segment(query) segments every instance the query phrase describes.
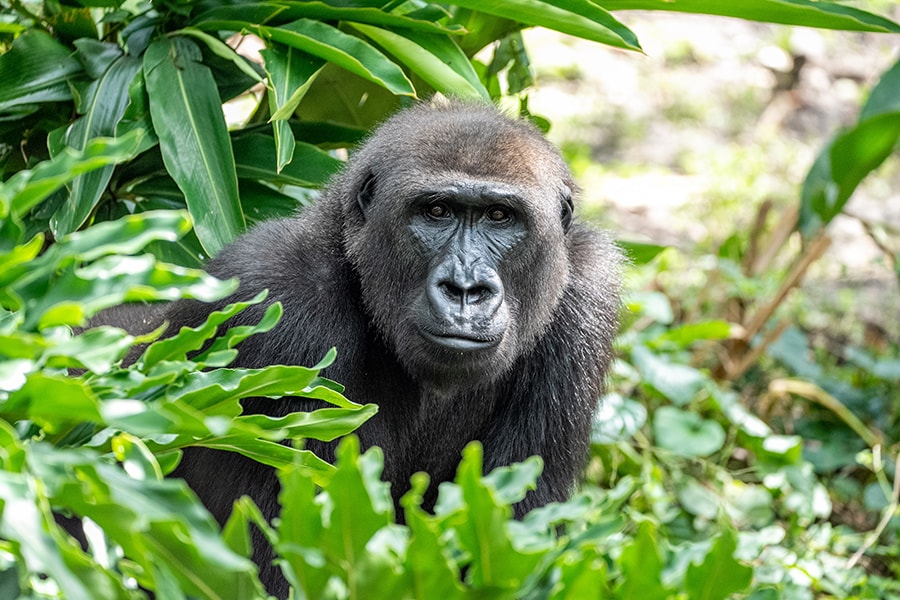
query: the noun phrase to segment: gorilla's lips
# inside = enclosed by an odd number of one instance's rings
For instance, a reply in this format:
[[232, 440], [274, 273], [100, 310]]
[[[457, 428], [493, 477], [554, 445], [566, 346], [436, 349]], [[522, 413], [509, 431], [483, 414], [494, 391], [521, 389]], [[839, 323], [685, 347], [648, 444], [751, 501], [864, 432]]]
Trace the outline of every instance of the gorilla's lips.
[[459, 352], [471, 352], [493, 348], [499, 344], [502, 336], [490, 337], [481, 336], [468, 332], [451, 332], [433, 333], [424, 329], [420, 329], [421, 336], [428, 341], [443, 348]]

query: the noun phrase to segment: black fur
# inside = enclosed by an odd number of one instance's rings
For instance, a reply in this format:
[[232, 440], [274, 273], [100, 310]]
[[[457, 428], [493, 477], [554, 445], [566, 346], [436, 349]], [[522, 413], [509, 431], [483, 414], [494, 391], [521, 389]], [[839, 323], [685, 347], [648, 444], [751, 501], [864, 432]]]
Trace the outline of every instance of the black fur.
[[[239, 348], [238, 365], [314, 364], [334, 345], [340, 354], [324, 374], [346, 386], [346, 396], [358, 402], [379, 404], [379, 413], [358, 431], [363, 446], [379, 445], [385, 451], [385, 475], [397, 500], [408, 488], [409, 476], [421, 469], [431, 474], [430, 504], [439, 482], [452, 479], [464, 445], [471, 440], [482, 441], [487, 470], [540, 454], [545, 467], [536, 490], [516, 507], [516, 514], [569, 496], [587, 457], [590, 425], [610, 359], [617, 322], [620, 255], [608, 236], [571, 220], [574, 183], [558, 152], [530, 125], [507, 118], [490, 106], [451, 103], [443, 106], [419, 105], [389, 119], [351, 159], [346, 169], [327, 187], [318, 203], [295, 218], [267, 222], [248, 232], [208, 264], [211, 275], [240, 278], [240, 291], [215, 305], [184, 300], [171, 306], [165, 315], [173, 329], [201, 322], [214, 308], [269, 288], [267, 302], [282, 301], [285, 315], [275, 331], [246, 339]], [[277, 514], [278, 483], [274, 472], [236, 454], [199, 449], [188, 452], [177, 474], [185, 478], [220, 522], [227, 518], [233, 499], [249, 492], [269, 519]], [[262, 577], [272, 593], [287, 595], [286, 586], [265, 550], [257, 554]], [[294, 399], [287, 402], [247, 401], [248, 411], [312, 410], [319, 406], [308, 400]], [[499, 202], [513, 213], [511, 220], [487, 220], [483, 211]], [[257, 322], [266, 306], [257, 305], [236, 317], [240, 324]], [[329, 460], [332, 447], [311, 440], [307, 446]], [[447, 214], [426, 212], [435, 201], [450, 206]], [[438, 337], [423, 335], [423, 327]]]

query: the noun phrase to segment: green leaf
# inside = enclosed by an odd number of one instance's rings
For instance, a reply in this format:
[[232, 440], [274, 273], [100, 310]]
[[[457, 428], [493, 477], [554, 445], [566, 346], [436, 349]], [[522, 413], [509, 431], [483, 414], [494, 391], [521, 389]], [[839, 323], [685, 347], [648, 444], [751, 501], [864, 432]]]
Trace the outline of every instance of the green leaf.
[[683, 405], [689, 403], [702, 388], [708, 380], [707, 376], [695, 368], [674, 363], [664, 359], [662, 355], [655, 354], [642, 345], [636, 345], [632, 350], [632, 362], [640, 373], [643, 381], [676, 404]]
[[260, 75], [251, 65], [249, 61], [236, 52], [233, 48], [218, 38], [198, 29], [190, 27], [186, 27], [177, 31], [176, 34], [191, 36], [203, 42], [210, 50], [216, 56], [232, 63], [243, 73], [255, 81], [261, 83], [263, 79]]
[[283, 184], [317, 188], [322, 186], [335, 173], [343, 167], [344, 163], [313, 145], [302, 142], [296, 142], [292, 158], [279, 173], [277, 169], [277, 150], [273, 137], [256, 133], [238, 136], [235, 141], [235, 156], [238, 176], [242, 179], [249, 179], [265, 181], [276, 184]]
[[[96, 454], [82, 450], [62, 453], [46, 445], [34, 445], [31, 463], [37, 477], [49, 483], [54, 505], [70, 508], [76, 515], [88, 517], [100, 526], [108, 537], [121, 546], [126, 557], [141, 566], [139, 583], [158, 589], [158, 577], [172, 578], [185, 593], [201, 597], [232, 598], [258, 597], [261, 592], [253, 563], [231, 551], [218, 534], [218, 526], [181, 479], [137, 479], [130, 477], [120, 466], [100, 461]], [[67, 470], [76, 470], [79, 475], [74, 486], [66, 475]]]
[[379, 479], [383, 461], [380, 448], [373, 448], [360, 456], [358, 439], [354, 435], [341, 440], [336, 451], [336, 470], [326, 490], [333, 503], [330, 523], [320, 544], [329, 557], [346, 562], [351, 567], [364, 553], [368, 542], [376, 532], [393, 521], [393, 506], [388, 485]]
[[472, 560], [468, 576], [475, 587], [490, 587], [505, 590], [515, 590], [533, 572], [543, 552], [522, 550], [517, 548], [507, 527], [512, 512], [510, 506], [499, 502], [492, 488], [482, 480], [482, 453], [480, 444], [472, 441], [463, 451], [463, 459], [459, 466], [455, 482], [459, 487], [466, 505], [466, 519], [457, 528], [461, 544], [471, 554]]
[[276, 546], [279, 555], [286, 563], [284, 571], [286, 577], [296, 589], [303, 592], [307, 598], [326, 598], [324, 591], [330, 578], [330, 570], [326, 568], [326, 560], [321, 547], [324, 531], [322, 503], [316, 501], [316, 484], [309, 471], [296, 463], [280, 471], [279, 476], [281, 487], [279, 502], [282, 508], [277, 529], [279, 541]]
[[900, 137], [900, 104], [896, 99], [900, 91], [900, 60], [885, 73], [872, 91], [869, 100], [862, 109], [858, 123], [853, 127], [835, 137], [821, 152], [811, 168], [803, 185], [798, 228], [807, 238], [826, 225], [841, 212], [860, 182], [870, 173], [879, 167], [894, 150]]
[[291, 47], [273, 43], [270, 47], [261, 51], [265, 64], [268, 80], [268, 95], [277, 153], [276, 171], [280, 173], [286, 164], [292, 161], [295, 149], [295, 141], [293, 133], [287, 120], [294, 112], [326, 62], [324, 60]]
[[681, 325], [668, 330], [650, 341], [649, 345], [655, 348], [685, 348], [698, 341], [722, 340], [728, 338], [731, 334], [731, 326], [727, 321], [712, 320]]
[[16, 38], [9, 50], [0, 57], [0, 113], [24, 110], [33, 113], [39, 103], [64, 101], [71, 100], [72, 96], [68, 82], [83, 71], [81, 64], [72, 56], [71, 51], [43, 30], [32, 28]]
[[57, 376], [41, 373], [30, 374], [23, 386], [10, 394], [8, 400], [0, 405], [0, 413], [11, 422], [21, 419], [31, 419], [49, 433], [56, 433], [61, 424], [69, 424], [83, 421], [100, 422], [99, 402], [92, 389], [82, 381], [64, 376]]
[[449, 555], [445, 542], [441, 539], [442, 531], [437, 519], [429, 515], [421, 509], [422, 495], [428, 484], [428, 477], [424, 472], [413, 475], [411, 488], [401, 500], [411, 535], [407, 555], [407, 569], [412, 575], [412, 597], [421, 598], [431, 596], [449, 600], [462, 600], [466, 598], [465, 591], [459, 580], [459, 571]]
[[200, 63], [200, 49], [186, 38], [160, 39], [150, 44], [143, 58], [143, 70], [150, 102], [150, 112], [167, 170], [184, 194], [199, 240], [212, 257], [244, 230], [245, 222], [241, 210], [232, 148], [214, 79], [208, 68]]
[[97, 373], [107, 372], [127, 353], [133, 342], [133, 337], [124, 334], [119, 328], [101, 327], [89, 330], [78, 336], [57, 344], [46, 351], [43, 356], [47, 360], [49, 365], [55, 366], [84, 368]]
[[536, 0], [503, 0], [488, 2], [481, 2], [477, 0], [454, 1], [456, 5], [533, 26], [544, 27], [585, 39], [617, 47], [634, 50], [641, 50], [636, 35], [611, 15], [606, 9], [588, 0], [550, 0], [543, 2]]
[[489, 94], [481, 83], [470, 62], [454, 41], [447, 36], [406, 32], [402, 35], [390, 30], [352, 22], [351, 26], [365, 35], [403, 63], [437, 91], [451, 97], [490, 100]]
[[731, 0], [724, 2], [717, 0], [602, 0], [601, 4], [608, 10], [656, 10], [708, 14], [792, 25], [859, 31], [888, 32], [900, 32], [900, 25], [880, 16], [843, 4], [813, 0]]
[[[394, 13], [375, 7], [338, 6], [316, 1], [305, 1], [301, 3], [262, 2], [243, 2], [237, 5], [222, 5], [203, 12], [195, 19], [194, 24], [198, 27], [209, 30], [239, 30], [252, 24], [269, 25], [278, 24], [301, 18], [307, 18], [320, 21], [350, 21], [388, 27], [398, 27], [428, 33], [463, 33], [459, 26], [444, 26], [435, 19], [420, 19]], [[384, 3], [378, 3], [379, 7]]]
[[617, 245], [623, 249], [631, 262], [638, 265], [647, 264], [653, 260], [657, 256], [669, 246], [667, 246], [632, 241], [618, 240]]
[[685, 589], [691, 600], [724, 600], [733, 594], [745, 590], [751, 583], [753, 572], [751, 567], [743, 564], [734, 558], [736, 547], [736, 532], [727, 526], [722, 533], [718, 536], [701, 564], [689, 564], [685, 578]]
[[274, 43], [261, 51], [269, 81], [270, 105], [272, 112], [271, 121], [286, 120], [293, 114], [308, 89], [325, 64], [324, 60], [292, 47]]
[[617, 591], [617, 598], [624, 600], [663, 600], [669, 597], [669, 593], [663, 585], [661, 580], [663, 563], [657, 541], [658, 534], [654, 525], [648, 521], [640, 522], [637, 534], [632, 542], [623, 548], [619, 561], [622, 573], [622, 583]]
[[655, 442], [660, 447], [681, 455], [702, 457], [707, 456], [722, 449], [726, 438], [725, 431], [719, 423], [705, 419], [693, 412], [689, 412], [670, 406], [663, 406], [656, 409], [653, 416], [653, 429]]
[[64, 597], [85, 598], [100, 596], [106, 598], [126, 599], [130, 597], [122, 585], [113, 578], [109, 572], [98, 570], [89, 558], [66, 539], [53, 521], [46, 498], [36, 497], [34, 490], [43, 488], [43, 482], [31, 476], [0, 471], [0, 502], [4, 506], [0, 516], [0, 537], [13, 542], [20, 567], [24, 571], [51, 577], [59, 587]]
[[599, 409], [594, 416], [591, 435], [591, 443], [606, 445], [628, 440], [645, 424], [647, 417], [647, 410], [642, 404], [615, 393], [604, 395], [601, 401]]
[[[203, 323], [193, 328], [185, 326], [167, 338], [153, 343], [145, 351], [138, 363], [140, 369], [146, 371], [164, 361], [185, 361], [188, 354], [198, 350], [206, 344], [208, 340], [214, 337], [218, 331], [219, 326], [226, 322], [231, 318], [248, 307], [263, 301], [268, 291], [263, 291], [249, 301], [231, 303], [219, 310], [215, 310], [209, 314]], [[236, 286], [236, 282], [232, 281], [229, 289], [233, 290]]]
[[[117, 125], [124, 113], [129, 100], [128, 91], [130, 84], [140, 69], [141, 64], [139, 60], [130, 56], [124, 55], [116, 59], [100, 78], [91, 83], [82, 106], [85, 114], [71, 126], [66, 137], [66, 146], [82, 152], [89, 141], [96, 137], [115, 137]], [[50, 219], [50, 226], [56, 238], [74, 231], [85, 222], [104, 192], [112, 176], [114, 165], [108, 165], [79, 175], [72, 181], [69, 196]]]
[[556, 562], [560, 572], [559, 580], [548, 600], [578, 600], [586, 598], [606, 598], [611, 596], [608, 584], [610, 578], [607, 572], [606, 563], [598, 548], [585, 547], [582, 552], [567, 552]]
[[336, 28], [321, 22], [304, 19], [300, 19], [277, 28], [264, 26], [255, 28], [259, 35], [312, 54], [335, 64], [398, 95], [415, 96], [415, 90], [403, 71], [389, 59], [369, 44], [358, 38], [344, 33]]
[[327, 408], [319, 409], [309, 413], [297, 412], [278, 418], [265, 415], [244, 415], [237, 418], [236, 423], [245, 424], [264, 430], [272, 432], [273, 436], [280, 439], [301, 437], [327, 441], [331, 441], [351, 433], [376, 414], [378, 407], [372, 403], [358, 408]]
[[6, 204], [13, 215], [22, 216], [37, 204], [78, 175], [111, 164], [115, 164], [132, 158], [140, 148], [145, 132], [141, 130], [137, 130], [116, 139], [96, 138], [87, 143], [82, 153], [67, 149], [50, 160], [41, 162], [32, 169], [20, 171], [5, 182], [0, 183], [0, 205]]

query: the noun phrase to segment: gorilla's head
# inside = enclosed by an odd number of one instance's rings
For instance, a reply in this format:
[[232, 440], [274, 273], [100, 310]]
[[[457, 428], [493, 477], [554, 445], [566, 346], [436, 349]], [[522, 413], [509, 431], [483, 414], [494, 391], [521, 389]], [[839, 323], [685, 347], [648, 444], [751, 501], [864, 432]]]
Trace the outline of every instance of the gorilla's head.
[[529, 351], [548, 325], [567, 281], [569, 265], [565, 238], [572, 219], [573, 180], [560, 155], [532, 125], [505, 117], [491, 106], [453, 103], [441, 106], [422, 105], [402, 112], [385, 123], [354, 156], [333, 190], [342, 204], [345, 250], [360, 279], [365, 306], [383, 339], [414, 378], [441, 386], [463, 387], [488, 382], [510, 369], [517, 357]]

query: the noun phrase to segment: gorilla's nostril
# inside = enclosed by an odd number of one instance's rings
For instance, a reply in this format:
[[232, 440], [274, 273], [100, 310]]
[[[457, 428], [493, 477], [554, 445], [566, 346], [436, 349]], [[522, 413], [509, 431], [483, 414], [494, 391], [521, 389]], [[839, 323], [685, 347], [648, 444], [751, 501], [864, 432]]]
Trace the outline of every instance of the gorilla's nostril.
[[451, 282], [442, 282], [437, 285], [443, 295], [450, 299], [456, 300], [462, 298], [465, 294], [464, 290]]
[[496, 293], [490, 286], [478, 284], [468, 285], [458, 285], [454, 282], [439, 282], [438, 287], [445, 298], [454, 302], [458, 302], [464, 305], [473, 305], [481, 303], [491, 298]]

